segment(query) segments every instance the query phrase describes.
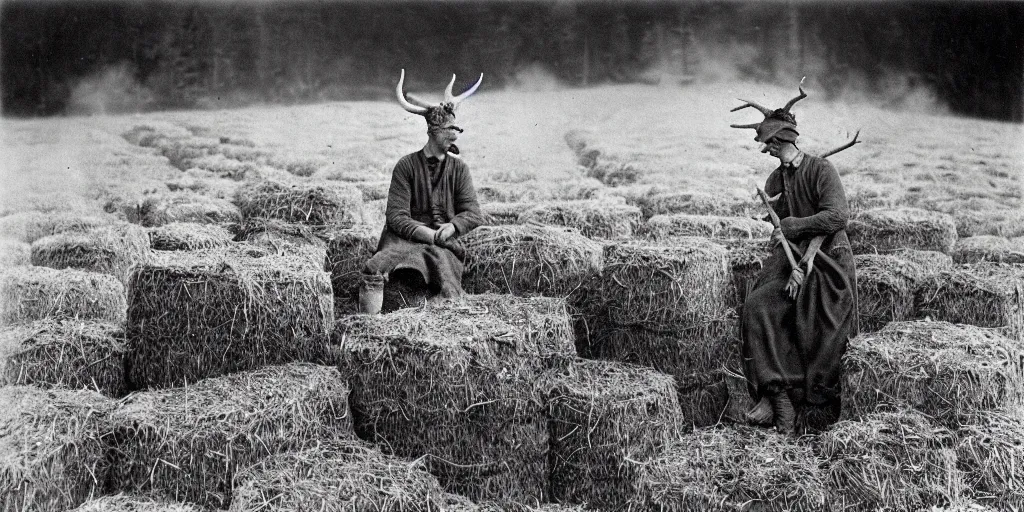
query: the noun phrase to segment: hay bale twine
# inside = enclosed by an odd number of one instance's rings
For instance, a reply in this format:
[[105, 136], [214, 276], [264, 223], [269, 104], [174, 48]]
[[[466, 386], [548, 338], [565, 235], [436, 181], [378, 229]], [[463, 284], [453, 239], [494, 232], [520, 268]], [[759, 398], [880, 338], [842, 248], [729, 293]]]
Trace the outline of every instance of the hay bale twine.
[[649, 369], [615, 362], [576, 360], [551, 375], [545, 393], [547, 403], [550, 446], [550, 476], [551, 498], [559, 502], [585, 503], [591, 506], [616, 508], [624, 506], [632, 495], [640, 468], [656, 456], [675, 436], [683, 420], [673, 377]]
[[908, 320], [915, 317], [914, 303], [917, 284], [924, 272], [917, 264], [902, 259], [894, 255], [863, 254], [854, 256], [854, 260], [857, 274], [858, 311], [860, 332], [875, 332], [890, 322]]
[[360, 220], [363, 203], [362, 194], [358, 189], [345, 183], [331, 182], [289, 182], [267, 179], [252, 182], [240, 189], [236, 195], [235, 201], [244, 218], [256, 217], [271, 218], [297, 223], [335, 228], [350, 228]]
[[135, 211], [127, 215], [128, 220], [146, 227], [160, 226], [176, 222], [183, 222], [203, 224], [220, 224], [236, 222], [240, 222], [242, 218], [238, 208], [228, 200], [212, 197], [191, 192], [171, 192], [165, 194], [151, 195], [144, 199]]
[[819, 461], [808, 446], [771, 431], [743, 426], [700, 429], [684, 436], [667, 446], [663, 454], [645, 467], [639, 478], [638, 492], [630, 504], [632, 510], [709, 511], [722, 512], [740, 510], [779, 511], [796, 510], [806, 511], [826, 509], [824, 476], [819, 469]]
[[222, 225], [175, 222], [161, 226], [148, 228], [150, 246], [153, 250], [170, 251], [185, 251], [207, 249], [226, 246], [232, 241], [233, 235]]
[[72, 269], [54, 269], [46, 267], [25, 266], [0, 269], [0, 325], [10, 325], [26, 323], [45, 318], [73, 318], [81, 320], [107, 321], [120, 325], [124, 323], [126, 316], [126, 294], [124, 286], [114, 276]]
[[240, 244], [232, 247], [200, 251], [164, 253], [157, 261], [137, 267], [128, 286], [128, 315], [126, 332], [129, 345], [128, 364], [128, 382], [134, 389], [183, 385], [209, 377], [297, 360], [315, 361], [322, 357], [333, 322], [333, 301], [328, 275], [295, 258], [270, 253], [255, 247]]
[[536, 203], [524, 202], [493, 202], [480, 204], [481, 212], [487, 225], [505, 225], [516, 224], [520, 215], [538, 205]]
[[189, 504], [173, 502], [156, 498], [120, 494], [91, 499], [69, 512], [204, 512], [203, 508]]
[[828, 500], [833, 509], [855, 511], [898, 510], [920, 510], [935, 506], [945, 506], [957, 501], [962, 487], [962, 478], [956, 467], [956, 455], [952, 447], [954, 442], [950, 431], [932, 424], [926, 417], [914, 411], [898, 410], [893, 412], [873, 413], [857, 421], [842, 421], [818, 437], [815, 448], [819, 455], [827, 461], [825, 470]]
[[994, 330], [942, 322], [896, 322], [875, 333], [861, 335], [853, 339], [843, 359], [842, 393], [843, 417], [849, 419], [872, 413], [879, 405], [904, 405], [928, 415], [940, 424], [953, 428], [976, 413], [1020, 402], [1020, 394], [1024, 389], [1024, 353], [1013, 340], [1008, 339]]
[[123, 283], [127, 283], [131, 270], [137, 265], [146, 263], [151, 257], [150, 241], [147, 231], [142, 227], [132, 224], [115, 225], [98, 227], [83, 233], [63, 233], [42, 238], [32, 244], [31, 260], [33, 265], [58, 269], [72, 268], [110, 274], [114, 276]]
[[673, 246], [648, 246], [633, 244], [619, 244], [607, 246], [604, 251], [604, 268], [602, 292], [607, 302], [610, 320], [624, 326], [635, 325], [658, 331], [682, 330], [726, 316], [726, 296], [731, 278], [726, 248], [702, 238], [676, 239]]
[[84, 232], [93, 228], [110, 224], [117, 219], [110, 216], [69, 211], [42, 212], [38, 211], [23, 211], [0, 217], [0, 238], [8, 238], [24, 242], [31, 243], [41, 238], [67, 232]]
[[0, 267], [9, 267], [30, 265], [31, 249], [30, 244], [12, 239], [0, 238]]
[[602, 266], [602, 246], [573, 230], [546, 226], [521, 225], [517, 226], [482, 226], [459, 238], [467, 253], [462, 284], [467, 293], [505, 293], [520, 295], [566, 296], [600, 274]]
[[536, 345], [541, 357], [556, 360], [576, 357], [575, 334], [565, 298], [547, 297], [519, 297], [503, 294], [481, 294], [464, 296], [465, 306], [476, 312], [493, 315], [518, 328], [526, 337], [529, 344]]
[[540, 375], [543, 368], [538, 346], [519, 328], [492, 314], [467, 309], [458, 302], [445, 302], [418, 309], [405, 309], [386, 315], [353, 315], [338, 318], [332, 339], [338, 347], [340, 365], [352, 387], [351, 404], [357, 434], [395, 455], [406, 458], [422, 458], [447, 491], [462, 494], [476, 500], [497, 498], [529, 503], [542, 500], [546, 486], [548, 437], [540, 391]]
[[572, 228], [576, 229], [584, 236], [595, 239], [617, 239], [630, 238], [641, 223], [640, 210], [635, 206], [611, 203], [607, 201], [572, 200], [556, 202], [543, 203], [528, 209], [520, 214], [517, 221], [520, 224], [536, 224]]
[[124, 371], [124, 356], [126, 349], [123, 330], [121, 326], [106, 322], [42, 319], [25, 325], [3, 328], [0, 332], [0, 385], [33, 385], [50, 388], [91, 389], [109, 396], [120, 396], [125, 392]]
[[701, 237], [719, 239], [745, 239], [750, 240], [768, 238], [772, 232], [772, 224], [763, 221], [744, 217], [734, 217], [684, 214], [672, 214], [652, 216], [640, 230], [643, 237], [649, 240], [658, 241], [682, 236], [687, 237]]
[[1024, 264], [1024, 238], [1010, 239], [993, 235], [978, 235], [970, 237], [958, 239], [951, 253], [952, 259], [957, 263], [975, 263], [984, 261], [1017, 264]]
[[930, 317], [931, 319], [987, 327], [1003, 327], [1010, 337], [1024, 342], [1024, 268], [1015, 265], [991, 263], [981, 263], [972, 265], [960, 265], [933, 275], [923, 280], [919, 286], [915, 302], [919, 317]]
[[12, 511], [62, 512], [79, 505], [94, 495], [101, 493], [108, 469], [105, 438], [109, 434], [108, 415], [113, 403], [99, 393], [82, 390], [44, 390], [31, 386], [0, 386], [0, 407], [4, 412], [0, 420], [0, 510]]
[[186, 387], [134, 393], [123, 399], [111, 416], [114, 435], [110, 481], [118, 492], [155, 494], [212, 508], [226, 508], [231, 500], [232, 480], [237, 470], [276, 453], [300, 449], [337, 438], [353, 438], [348, 401], [349, 387], [336, 368], [303, 363], [293, 363], [208, 379]]
[[742, 305], [765, 263], [772, 253], [774, 245], [769, 239], [731, 239], [717, 242], [728, 249], [728, 262], [731, 272], [731, 285], [726, 296], [727, 305], [732, 308]]
[[396, 512], [415, 510], [445, 510], [445, 494], [435, 478], [424, 470], [421, 463], [407, 461], [386, 455], [364, 443], [356, 441], [338, 441], [301, 450], [273, 455], [238, 473], [229, 512], [253, 512], [267, 510], [269, 504], [272, 510], [282, 512], [303, 512], [314, 510], [329, 512], [367, 511]]
[[957, 232], [952, 216], [943, 213], [914, 208], [894, 208], [892, 209], [871, 209], [862, 212], [848, 222], [847, 231], [854, 254], [885, 253], [907, 248], [922, 250], [931, 250], [947, 253], [951, 250], [957, 238]]
[[380, 231], [362, 228], [343, 229], [330, 232], [326, 255], [326, 267], [331, 276], [332, 286], [336, 301], [348, 302], [358, 300], [359, 287], [362, 283], [362, 273], [366, 262], [376, 252], [380, 236]]
[[958, 465], [964, 476], [966, 488], [976, 501], [1000, 510], [1024, 510], [1024, 479], [1018, 468], [1024, 467], [1024, 424], [1019, 407], [1007, 410], [991, 411], [977, 415], [971, 422], [962, 426], [957, 433], [958, 441], [956, 447]]

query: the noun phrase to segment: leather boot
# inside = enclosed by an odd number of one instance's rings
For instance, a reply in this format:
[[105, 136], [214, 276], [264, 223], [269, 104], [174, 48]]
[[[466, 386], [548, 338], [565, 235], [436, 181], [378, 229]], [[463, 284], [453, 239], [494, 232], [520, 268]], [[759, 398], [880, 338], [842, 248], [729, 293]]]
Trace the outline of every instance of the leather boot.
[[771, 403], [767, 397], [762, 397], [759, 402], [749, 409], [745, 414], [746, 421], [752, 425], [769, 426], [773, 424], [773, 413]]
[[795, 433], [795, 422], [796, 416], [795, 409], [787, 391], [781, 391], [770, 396], [770, 399], [773, 413], [775, 426], [778, 432], [788, 436], [793, 436]]

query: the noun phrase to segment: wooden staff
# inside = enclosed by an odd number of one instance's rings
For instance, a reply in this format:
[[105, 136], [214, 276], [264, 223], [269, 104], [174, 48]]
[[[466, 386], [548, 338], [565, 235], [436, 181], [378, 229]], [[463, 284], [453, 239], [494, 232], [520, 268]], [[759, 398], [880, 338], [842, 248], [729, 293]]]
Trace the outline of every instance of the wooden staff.
[[[771, 206], [763, 189], [759, 186], [757, 186], [757, 193], [765, 205], [768, 209], [771, 221], [773, 225], [776, 229], [781, 229], [781, 223], [779, 218], [773, 207]], [[789, 243], [783, 235], [782, 246], [792, 269], [797, 271], [798, 265]]]

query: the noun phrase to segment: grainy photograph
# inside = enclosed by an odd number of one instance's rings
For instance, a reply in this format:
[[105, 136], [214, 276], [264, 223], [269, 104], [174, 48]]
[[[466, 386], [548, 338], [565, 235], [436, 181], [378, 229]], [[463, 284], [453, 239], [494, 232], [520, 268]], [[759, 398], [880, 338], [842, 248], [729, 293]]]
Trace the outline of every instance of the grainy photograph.
[[2, 0], [0, 10], [0, 504], [2, 512], [611, 511], [983, 512], [1024, 510], [1024, 1], [609, 0]]

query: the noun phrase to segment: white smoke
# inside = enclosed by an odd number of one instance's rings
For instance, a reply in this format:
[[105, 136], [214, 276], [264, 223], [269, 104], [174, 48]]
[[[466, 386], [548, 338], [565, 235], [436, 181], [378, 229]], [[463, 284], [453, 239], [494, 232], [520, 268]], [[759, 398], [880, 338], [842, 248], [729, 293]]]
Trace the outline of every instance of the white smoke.
[[134, 69], [129, 63], [120, 63], [87, 76], [77, 83], [72, 90], [67, 107], [67, 113], [77, 115], [114, 114], [139, 112], [145, 110], [154, 103], [154, 93], [134, 79]]

